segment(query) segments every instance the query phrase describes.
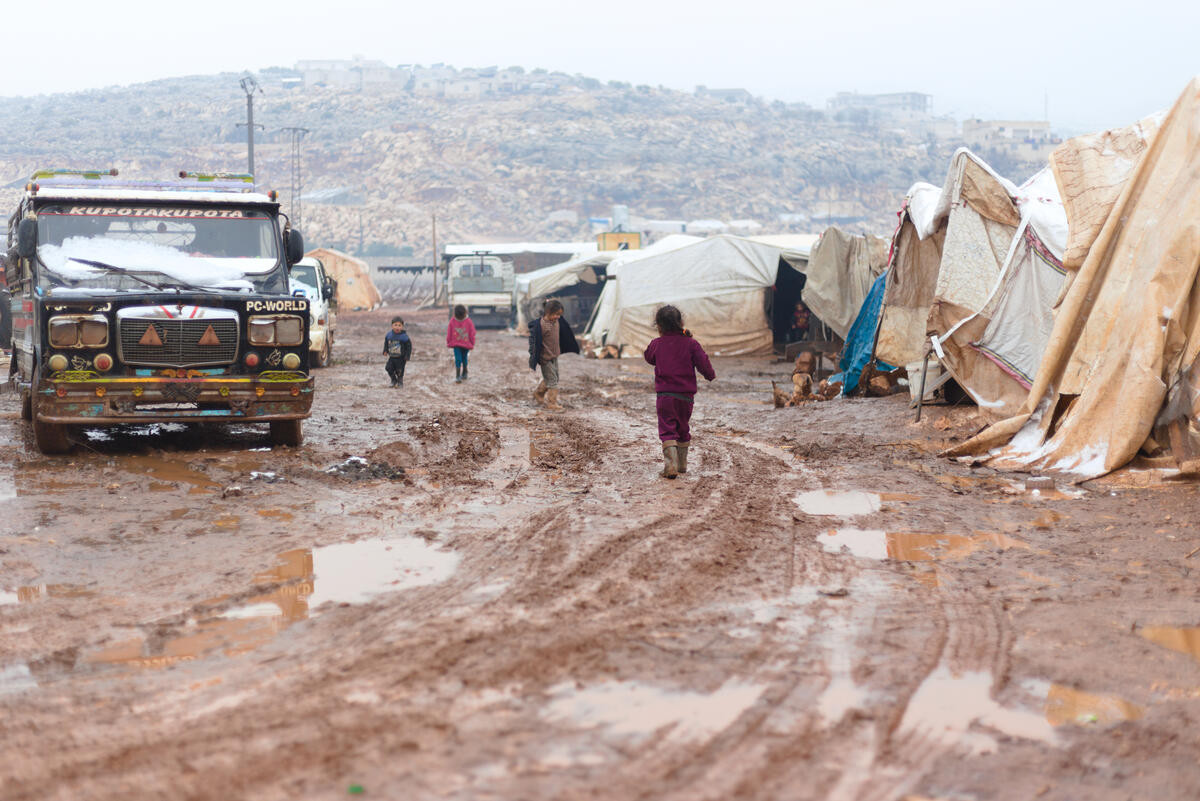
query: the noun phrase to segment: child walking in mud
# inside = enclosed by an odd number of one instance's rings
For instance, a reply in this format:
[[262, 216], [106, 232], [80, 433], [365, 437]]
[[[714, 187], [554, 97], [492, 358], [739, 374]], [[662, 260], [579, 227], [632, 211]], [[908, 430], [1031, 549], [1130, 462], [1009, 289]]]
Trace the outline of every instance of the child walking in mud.
[[696, 374], [697, 370], [707, 381], [715, 380], [715, 373], [707, 355], [701, 346], [684, 327], [681, 314], [675, 306], [665, 305], [656, 310], [654, 322], [660, 336], [650, 342], [644, 352], [644, 359], [654, 367], [658, 430], [664, 457], [664, 466], [660, 476], [671, 479], [687, 471], [687, 453], [691, 440], [689, 424], [697, 387]]
[[394, 316], [391, 321], [391, 329], [385, 336], [383, 352], [388, 358], [385, 369], [391, 380], [391, 387], [402, 387], [406, 364], [411, 355], [412, 346], [410, 336], [406, 333], [403, 319], [399, 316]]
[[529, 365], [531, 370], [541, 368], [542, 379], [533, 393], [536, 403], [554, 411], [563, 409], [558, 400], [559, 370], [558, 357], [563, 353], [579, 353], [580, 349], [574, 333], [563, 316], [563, 306], [559, 300], [550, 299], [545, 302], [541, 316], [529, 322]]
[[476, 333], [475, 327], [468, 315], [466, 307], [460, 304], [455, 306], [453, 310], [453, 316], [448, 325], [446, 340], [447, 346], [453, 348], [456, 374], [455, 382], [460, 383], [468, 379], [468, 355], [475, 345]]

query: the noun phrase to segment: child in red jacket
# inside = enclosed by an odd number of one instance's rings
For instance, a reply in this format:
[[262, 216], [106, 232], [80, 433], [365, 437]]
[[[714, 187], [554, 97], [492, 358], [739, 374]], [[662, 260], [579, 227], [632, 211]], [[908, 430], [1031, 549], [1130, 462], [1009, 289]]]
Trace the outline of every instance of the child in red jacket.
[[644, 353], [644, 359], [654, 367], [658, 429], [664, 456], [664, 468], [660, 475], [670, 479], [687, 472], [687, 453], [691, 438], [689, 424], [697, 387], [696, 374], [697, 370], [707, 381], [715, 380], [715, 372], [704, 350], [684, 327], [680, 311], [675, 306], [667, 305], [657, 309], [654, 322], [660, 336], [649, 343]]
[[453, 348], [456, 372], [456, 384], [467, 380], [468, 354], [475, 344], [476, 332], [474, 325], [468, 316], [466, 307], [462, 305], [455, 305], [453, 312], [453, 316], [448, 325], [446, 340], [447, 346]]

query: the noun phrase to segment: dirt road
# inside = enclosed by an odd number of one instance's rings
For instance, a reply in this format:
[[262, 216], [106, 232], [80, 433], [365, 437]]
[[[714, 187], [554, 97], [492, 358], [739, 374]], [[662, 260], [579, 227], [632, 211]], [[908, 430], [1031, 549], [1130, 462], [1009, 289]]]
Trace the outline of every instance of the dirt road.
[[344, 316], [333, 367], [318, 372], [318, 396], [302, 448], [269, 448], [262, 430], [160, 426], [75, 432], [80, 443], [69, 457], [39, 457], [10, 394], [0, 404], [0, 799], [337, 799], [351, 794], [394, 799], [1192, 799], [1200, 797], [1200, 552], [1200, 515], [1195, 484], [1149, 483], [1149, 475], [1030, 493], [1023, 479], [938, 459], [936, 451], [979, 427], [971, 409], [935, 409], [916, 425], [902, 397], [772, 409], [768, 382], [790, 371], [767, 360], [714, 360], [719, 379], [698, 396], [690, 471], [675, 482], [659, 479], [649, 367], [642, 362], [563, 359], [563, 412], [536, 411], [521, 338], [484, 331], [466, 383], [455, 386], [440, 313], [408, 313], [416, 351], [403, 389], [388, 389], [379, 348], [392, 311]]

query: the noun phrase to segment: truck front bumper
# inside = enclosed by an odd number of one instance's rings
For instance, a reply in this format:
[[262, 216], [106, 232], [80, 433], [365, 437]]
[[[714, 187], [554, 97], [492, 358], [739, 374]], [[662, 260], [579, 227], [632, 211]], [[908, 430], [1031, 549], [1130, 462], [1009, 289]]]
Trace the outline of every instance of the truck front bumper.
[[310, 415], [314, 385], [313, 378], [301, 372], [278, 371], [243, 377], [209, 376], [205, 375], [179, 378], [154, 377], [106, 377], [96, 373], [57, 373], [32, 389], [36, 395], [35, 412], [39, 420], [50, 423], [77, 424], [110, 424], [163, 421], [239, 421], [252, 422], [306, 418]]

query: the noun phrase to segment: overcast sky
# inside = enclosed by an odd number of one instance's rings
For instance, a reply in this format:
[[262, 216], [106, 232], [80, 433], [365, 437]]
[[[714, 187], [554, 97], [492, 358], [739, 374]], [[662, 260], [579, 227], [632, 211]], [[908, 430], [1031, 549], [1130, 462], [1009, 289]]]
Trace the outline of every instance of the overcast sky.
[[130, 84], [168, 77], [293, 65], [300, 59], [365, 57], [395, 64], [445, 62], [458, 67], [518, 65], [681, 89], [743, 87], [765, 98], [806, 102], [820, 109], [836, 91], [878, 92], [917, 91], [933, 95], [935, 113], [964, 117], [1041, 119], [1047, 110], [1054, 126], [1075, 133], [1123, 125], [1170, 105], [1190, 79], [1200, 71], [1200, 2], [1019, 0], [995, 4], [973, 0], [926, 0], [911, 3], [875, 0], [679, 2], [636, 1], [440, 0], [378, 3], [355, 0], [260, 3], [240, 1], [135, 3], [124, 0], [60, 0], [54, 3], [9, 3], [2, 20], [7, 68], [0, 72], [0, 96], [34, 95]]

